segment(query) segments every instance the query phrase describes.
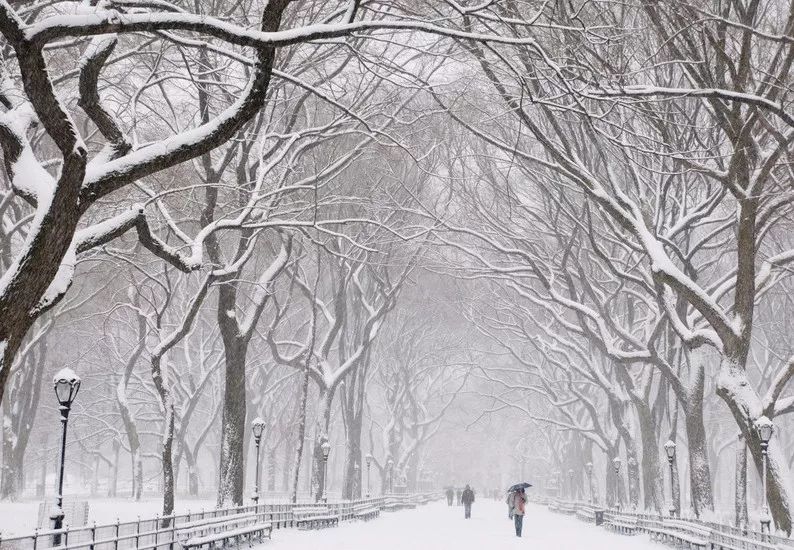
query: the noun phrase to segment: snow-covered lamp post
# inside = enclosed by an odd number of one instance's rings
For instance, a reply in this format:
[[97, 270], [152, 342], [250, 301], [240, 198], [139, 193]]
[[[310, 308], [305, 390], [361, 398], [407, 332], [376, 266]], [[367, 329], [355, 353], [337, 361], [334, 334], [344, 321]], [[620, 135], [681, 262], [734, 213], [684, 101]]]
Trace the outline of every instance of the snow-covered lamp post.
[[368, 453], [365, 457], [367, 469], [367, 486], [366, 497], [370, 499], [370, 490], [371, 486], [370, 481], [370, 477], [371, 465], [373, 458], [372, 454]]
[[676, 453], [676, 445], [674, 441], [668, 440], [664, 445], [664, 447], [668, 460], [670, 472], [670, 513], [671, 517], [675, 517], [677, 512], [675, 505], [674, 494], [674, 464]]
[[321, 444], [321, 449], [323, 457], [323, 482], [322, 501], [327, 503], [328, 493], [328, 459], [330, 451], [331, 446], [329, 441], [326, 436]]
[[260, 473], [260, 446], [261, 440], [266, 424], [264, 420], [258, 417], [252, 422], [252, 428], [255, 444], [255, 484], [252, 498], [254, 505], [258, 505], [259, 495]]
[[[50, 517], [53, 530], [62, 530], [64, 517], [63, 504], [63, 488], [66, 444], [67, 428], [68, 419], [72, 404], [80, 388], [81, 380], [72, 369], [64, 368], [55, 375], [53, 381], [55, 394], [59, 404], [60, 418], [62, 426], [62, 432], [59, 475], [56, 496], [55, 508]], [[59, 546], [61, 537], [60, 533], [53, 536], [53, 546]]]
[[767, 477], [768, 445], [772, 435], [774, 427], [772, 422], [767, 416], [763, 416], [756, 421], [756, 428], [761, 442], [762, 458], [762, 480], [763, 506], [762, 512], [760, 520], [762, 533], [770, 533], [771, 518], [769, 512], [767, 493]]
[[587, 462], [585, 466], [586, 471], [588, 480], [589, 492], [589, 497], [588, 504], [594, 504], [593, 485], [592, 479], [593, 469], [593, 462]]
[[621, 461], [620, 457], [615, 457], [613, 460], [613, 464], [615, 472], [616, 478], [615, 484], [616, 498], [616, 507], [619, 512], [621, 505], [620, 477], [620, 473]]
[[388, 483], [389, 493], [390, 495], [393, 491], [393, 472], [394, 462], [390, 457], [387, 462], [388, 472]]
[[569, 468], [568, 472], [570, 485], [569, 484], [570, 490], [570, 497], [571, 501], [575, 501], [574, 479], [574, 470]]

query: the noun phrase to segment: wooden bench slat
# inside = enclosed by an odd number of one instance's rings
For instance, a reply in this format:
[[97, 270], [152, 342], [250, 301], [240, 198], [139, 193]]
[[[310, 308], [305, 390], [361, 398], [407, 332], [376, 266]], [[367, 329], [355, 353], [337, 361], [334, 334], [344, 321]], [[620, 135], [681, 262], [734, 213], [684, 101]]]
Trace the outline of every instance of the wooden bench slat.
[[272, 525], [268, 522], [266, 523], [261, 523], [204, 536], [191, 538], [185, 542], [182, 546], [186, 548], [205, 545], [262, 531], [272, 531]]

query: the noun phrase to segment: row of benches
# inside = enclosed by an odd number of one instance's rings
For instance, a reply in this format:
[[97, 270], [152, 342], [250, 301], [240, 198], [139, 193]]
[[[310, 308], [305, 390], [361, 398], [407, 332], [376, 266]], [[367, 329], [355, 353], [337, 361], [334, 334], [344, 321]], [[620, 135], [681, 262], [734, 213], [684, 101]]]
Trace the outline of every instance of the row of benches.
[[[604, 522], [604, 526], [613, 531], [624, 535], [633, 535], [643, 532], [648, 534], [654, 541], [683, 550], [779, 550], [777, 546], [771, 542], [721, 532], [708, 526], [681, 519], [671, 518], [652, 518], [627, 515], [613, 512], [608, 514]], [[576, 512], [577, 517], [588, 522], [595, 520], [595, 509], [591, 507], [579, 507]], [[556, 506], [556, 510], [565, 513], [569, 513], [567, 507]]]
[[[175, 530], [174, 537], [184, 550], [199, 550], [204, 546], [210, 547], [232, 543], [238, 546], [243, 542], [247, 542], [250, 547], [256, 538], [261, 542], [264, 537], [271, 538], [272, 523], [263, 518], [267, 515], [248, 512], [198, 520], [179, 525]], [[338, 526], [340, 519], [340, 514], [333, 511], [327, 506], [307, 506], [292, 508], [292, 522], [299, 529], [317, 529]], [[361, 503], [353, 506], [349, 513], [351, 519], [366, 521], [377, 518], [381, 509], [373, 504]]]

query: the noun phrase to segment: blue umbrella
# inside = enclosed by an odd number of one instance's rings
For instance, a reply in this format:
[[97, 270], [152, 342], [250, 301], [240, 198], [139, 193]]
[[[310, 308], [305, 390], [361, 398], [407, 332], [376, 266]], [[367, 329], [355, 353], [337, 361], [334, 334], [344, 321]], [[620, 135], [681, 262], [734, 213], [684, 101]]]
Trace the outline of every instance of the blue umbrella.
[[510, 487], [507, 491], [508, 493], [517, 491], [520, 489], [525, 489], [533, 486], [529, 483], [523, 482], [521, 482]]

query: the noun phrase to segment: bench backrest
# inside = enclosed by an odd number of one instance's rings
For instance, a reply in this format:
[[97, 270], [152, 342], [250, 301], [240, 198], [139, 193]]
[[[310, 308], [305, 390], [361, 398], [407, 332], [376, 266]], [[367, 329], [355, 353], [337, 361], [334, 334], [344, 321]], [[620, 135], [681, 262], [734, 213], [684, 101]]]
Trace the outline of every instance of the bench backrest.
[[255, 518], [257, 514], [251, 513], [244, 513], [240, 514], [234, 514], [223, 516], [219, 516], [197, 520], [178, 525], [176, 526], [177, 531], [190, 530], [229, 522], [242, 521]]
[[360, 504], [354, 505], [352, 509], [354, 512], [358, 512], [371, 510], [375, 508], [375, 507], [370, 504], [363, 503], [365, 504]]
[[688, 521], [671, 519], [665, 519], [663, 522], [664, 525], [672, 528], [680, 530], [707, 536], [711, 533], [712, 529], [706, 526], [702, 526]]
[[221, 531], [248, 525], [256, 522], [257, 515], [252, 513], [236, 514], [192, 522], [176, 527], [177, 537], [181, 539], [188, 538], [196, 534], [218, 530]]
[[297, 507], [293, 509], [293, 516], [298, 517], [302, 517], [321, 516], [330, 514], [330, 510], [326, 507], [305, 507], [303, 508]]

